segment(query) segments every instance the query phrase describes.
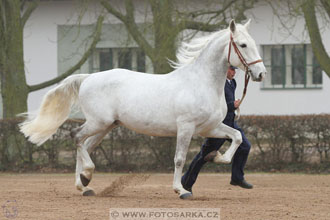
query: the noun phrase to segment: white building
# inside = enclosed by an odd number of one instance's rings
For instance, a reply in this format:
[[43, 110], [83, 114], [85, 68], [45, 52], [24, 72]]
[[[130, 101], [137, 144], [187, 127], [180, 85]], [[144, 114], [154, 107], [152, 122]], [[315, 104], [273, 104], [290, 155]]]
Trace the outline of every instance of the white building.
[[[262, 83], [250, 82], [246, 99], [242, 104], [241, 112], [244, 116], [253, 114], [262, 115], [269, 114], [280, 115], [330, 113], [330, 78], [320, 70], [313, 56], [308, 37], [306, 33], [303, 18], [297, 19], [291, 33], [287, 33], [282, 26], [270, 7], [265, 4], [258, 4], [246, 14], [252, 19], [250, 33], [255, 40], [268, 70], [267, 79]], [[85, 9], [75, 1], [41, 1], [39, 6], [33, 13], [25, 26], [24, 33], [24, 55], [27, 80], [28, 84], [35, 84], [51, 79], [64, 72], [76, 62], [89, 44], [87, 38], [93, 30], [96, 19], [103, 7], [89, 4]], [[95, 72], [101, 70], [118, 67], [125, 67], [147, 72], [153, 71], [150, 61], [130, 38], [122, 23], [114, 17], [108, 14], [108, 18], [105, 19], [101, 39], [94, 54], [81, 68], [77, 73]], [[29, 94], [28, 103], [29, 112], [36, 110], [40, 104], [42, 97], [51, 87]], [[145, 21], [150, 15], [146, 15], [144, 1], [139, 0], [136, 19], [142, 29]], [[330, 29], [323, 24], [322, 29], [323, 42], [330, 55]], [[239, 72], [236, 77], [238, 84], [236, 97], [240, 98], [243, 87], [243, 73]], [[203, 8], [202, 1], [195, 1], [194, 8]], [[80, 14], [84, 14], [78, 27], [78, 20]], [[122, 4], [122, 1], [114, 1], [118, 4]]]

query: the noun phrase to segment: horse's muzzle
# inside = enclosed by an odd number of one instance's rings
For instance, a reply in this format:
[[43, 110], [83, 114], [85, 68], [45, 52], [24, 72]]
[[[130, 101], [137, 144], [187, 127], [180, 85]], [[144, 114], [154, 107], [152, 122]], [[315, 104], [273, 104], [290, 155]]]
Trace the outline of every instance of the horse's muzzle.
[[261, 72], [258, 77], [258, 79], [257, 77], [255, 81], [260, 82], [265, 78], [266, 72]]

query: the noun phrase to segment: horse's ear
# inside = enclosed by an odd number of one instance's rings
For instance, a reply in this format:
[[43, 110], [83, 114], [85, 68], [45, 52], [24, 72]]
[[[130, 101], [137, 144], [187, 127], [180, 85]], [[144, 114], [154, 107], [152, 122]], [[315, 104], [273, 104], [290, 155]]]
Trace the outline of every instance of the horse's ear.
[[245, 23], [244, 27], [245, 25], [246, 30], [249, 30], [250, 26], [251, 19], [250, 19]]
[[233, 18], [230, 22], [229, 26], [232, 33], [234, 34], [236, 30], [236, 24]]

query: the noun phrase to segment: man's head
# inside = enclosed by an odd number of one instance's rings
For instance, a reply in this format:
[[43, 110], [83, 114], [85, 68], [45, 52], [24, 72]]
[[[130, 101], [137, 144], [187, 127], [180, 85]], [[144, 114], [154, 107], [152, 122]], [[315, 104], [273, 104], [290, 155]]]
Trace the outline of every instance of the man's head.
[[237, 68], [238, 67], [230, 66], [227, 71], [227, 79], [232, 80], [234, 77], [236, 73], [236, 71], [235, 71]]

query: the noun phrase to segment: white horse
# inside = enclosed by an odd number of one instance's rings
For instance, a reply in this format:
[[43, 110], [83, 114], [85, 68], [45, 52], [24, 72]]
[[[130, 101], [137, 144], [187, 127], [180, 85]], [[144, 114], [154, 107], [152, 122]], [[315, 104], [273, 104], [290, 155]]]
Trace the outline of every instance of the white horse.
[[[223, 155], [218, 152], [213, 161], [217, 163], [230, 163], [235, 152], [242, 141], [240, 132], [222, 123], [227, 113], [227, 107], [224, 94], [224, 88], [227, 70], [229, 63], [242, 69], [247, 68], [252, 80], [261, 81], [266, 73], [266, 69], [260, 58], [255, 42], [248, 33], [249, 21], [244, 25], [236, 25], [232, 19], [228, 29], [216, 32], [208, 36], [196, 39], [189, 44], [184, 44], [177, 54], [178, 61], [174, 71], [164, 75], [148, 74], [121, 69], [117, 69], [91, 74], [79, 74], [70, 76], [46, 94], [36, 117], [21, 124], [21, 130], [30, 141], [39, 145], [43, 143], [53, 135], [59, 127], [67, 118], [73, 103], [77, 100], [86, 119], [85, 123], [73, 132], [77, 148], [76, 179], [76, 189], [83, 191], [83, 195], [94, 195], [93, 190], [87, 186], [91, 180], [93, 171], [95, 167], [89, 154], [101, 141], [109, 131], [119, 125], [124, 126], [139, 133], [155, 136], [177, 136], [177, 141], [174, 161], [175, 167], [173, 186], [174, 191], [179, 194], [181, 198], [188, 198], [193, 195], [181, 186], [182, 171], [191, 139], [193, 135], [200, 135], [204, 137], [229, 138], [233, 140], [229, 148]], [[239, 57], [236, 50], [230, 49], [236, 46], [243, 59]]]

